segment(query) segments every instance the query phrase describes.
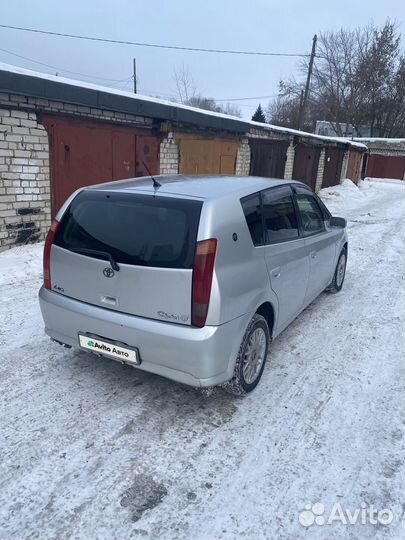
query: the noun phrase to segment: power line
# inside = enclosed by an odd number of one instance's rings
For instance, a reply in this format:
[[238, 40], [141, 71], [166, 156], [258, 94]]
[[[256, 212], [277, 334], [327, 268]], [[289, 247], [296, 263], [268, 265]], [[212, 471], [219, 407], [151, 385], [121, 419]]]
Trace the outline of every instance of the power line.
[[91, 36], [86, 36], [75, 34], [71, 34], [48, 31], [22, 27], [0, 24], [0, 28], [10, 29], [34, 33], [63, 37], [85, 40], [109, 43], [128, 45], [155, 48], [176, 50], [225, 54], [244, 55], [270, 56], [287, 57], [309, 57], [309, 54], [288, 53], [284, 53], [257, 51], [229, 50], [227, 49], [216, 49], [189, 47], [183, 46], [166, 45], [160, 44], [135, 42], [102, 38]]
[[278, 94], [272, 94], [274, 95], [260, 96], [250, 97], [230, 98], [223, 98], [219, 99], [213, 98], [218, 102], [242, 101], [249, 100], [271, 99], [278, 96]]
[[[129, 83], [133, 81], [134, 76], [132, 75], [124, 79], [116, 79], [106, 78], [85, 74], [78, 72], [69, 70], [45, 63], [13, 52], [0, 47], [0, 51], [28, 61], [34, 63], [62, 72], [69, 73], [88, 78], [97, 79], [116, 83], [109, 86], [113, 87], [118, 87], [122, 82], [125, 88]], [[277, 93], [272, 95], [248, 97], [228, 98], [212, 98], [217, 102], [230, 102], [235, 101], [235, 102], [248, 100], [269, 99], [277, 97]], [[174, 96], [164, 95], [160, 94], [163, 99], [172, 99]], [[150, 93], [159, 95], [160, 92], [148, 92]]]
[[129, 79], [114, 79], [90, 75], [77, 72], [61, 68], [39, 61], [33, 59], [13, 52], [5, 49], [0, 48], [0, 51], [22, 59], [40, 65], [62, 72], [77, 75], [88, 78], [114, 82], [118, 83], [127, 81]]
[[[129, 83], [133, 81], [134, 76], [132, 75], [124, 79], [117, 79], [105, 78], [69, 70], [45, 63], [13, 52], [0, 47], [0, 51], [14, 56], [36, 64], [44, 66], [61, 72], [73, 74], [92, 79], [97, 79], [117, 83], [109, 85], [111, 87], [118, 87], [122, 82], [125, 88]], [[223, 98], [219, 99], [213, 98], [216, 102], [225, 102], [264, 99], [269, 99], [277, 96], [275, 95], [271, 95], [267, 96], [246, 97], [234, 98]], [[172, 99], [174, 96], [164, 95], [160, 94], [163, 99]], [[155, 92], [149, 91], [148, 93], [160, 95], [159, 92]]]

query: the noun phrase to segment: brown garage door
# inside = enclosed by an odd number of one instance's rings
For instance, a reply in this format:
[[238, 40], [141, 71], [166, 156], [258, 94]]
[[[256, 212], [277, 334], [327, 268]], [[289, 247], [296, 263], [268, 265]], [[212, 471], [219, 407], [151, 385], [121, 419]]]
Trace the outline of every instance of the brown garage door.
[[357, 184], [360, 178], [362, 158], [363, 154], [359, 152], [351, 150], [349, 156], [346, 177], [353, 181], [353, 182]]
[[366, 176], [377, 178], [383, 178], [404, 179], [405, 169], [405, 156], [390, 156], [375, 154], [370, 155], [367, 163]]
[[293, 179], [301, 181], [314, 189], [315, 187], [320, 155], [320, 148], [308, 146], [300, 143], [295, 146], [294, 164], [293, 169]]
[[72, 192], [81, 187], [107, 181], [116, 180], [148, 174], [142, 162], [146, 162], [152, 174], [157, 174], [159, 170], [158, 154], [159, 148], [159, 139], [149, 132], [145, 133], [141, 130], [108, 124], [58, 117], [44, 116], [41, 120], [48, 132], [50, 141], [52, 215], [55, 215], [63, 203]]
[[199, 174], [218, 174], [235, 175], [236, 158], [238, 145], [237, 141], [230, 140], [210, 139], [198, 139], [180, 135], [177, 139], [180, 147], [180, 161], [179, 172], [182, 174], [188, 174], [192, 175]]
[[284, 178], [284, 173], [286, 158], [286, 154], [289, 143], [288, 141], [271, 141], [256, 139], [250, 139], [249, 143], [250, 145], [251, 155], [250, 174], [254, 176], [259, 176], [279, 178]]
[[344, 155], [344, 151], [337, 148], [326, 148], [323, 178], [322, 187], [329, 187], [337, 185], [340, 183], [340, 179], [343, 160]]

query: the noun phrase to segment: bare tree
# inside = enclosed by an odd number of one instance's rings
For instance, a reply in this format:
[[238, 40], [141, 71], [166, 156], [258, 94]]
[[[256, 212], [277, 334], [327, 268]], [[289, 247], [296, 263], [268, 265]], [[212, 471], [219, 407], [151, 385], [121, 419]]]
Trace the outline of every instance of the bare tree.
[[176, 91], [176, 95], [175, 97], [180, 103], [187, 104], [191, 98], [193, 98], [197, 93], [197, 88], [194, 80], [188, 67], [183, 63], [182, 63], [180, 67], [174, 70], [174, 74], [173, 77], [175, 85]]
[[[286, 81], [280, 81], [278, 96], [270, 102], [266, 110], [266, 117], [267, 121], [274, 125], [291, 128], [296, 128], [298, 124], [299, 120], [301, 93], [301, 89], [298, 83], [293, 79]], [[308, 129], [308, 125], [303, 125], [304, 129]]]
[[[395, 24], [387, 21], [380, 29], [371, 25], [361, 28], [321, 34], [318, 41], [319, 45], [313, 72], [305, 129], [313, 130], [316, 120], [327, 120], [333, 127], [336, 135], [343, 136], [347, 134], [345, 128], [352, 125], [357, 133], [361, 134], [363, 126], [369, 126], [372, 135], [389, 136], [400, 136], [405, 134], [405, 97], [405, 62], [399, 34]], [[299, 100], [302, 82], [289, 81], [281, 84], [290, 91], [281, 93], [277, 101], [270, 104], [270, 121], [293, 126], [295, 119], [295, 109]], [[305, 60], [300, 67], [304, 76], [308, 66]]]
[[174, 100], [184, 104], [203, 109], [239, 117], [242, 116], [240, 109], [232, 103], [218, 104], [214, 98], [204, 96], [199, 92], [197, 91], [197, 87], [193, 77], [188, 67], [182, 64], [180, 68], [175, 70], [174, 75], [174, 81], [176, 90]]

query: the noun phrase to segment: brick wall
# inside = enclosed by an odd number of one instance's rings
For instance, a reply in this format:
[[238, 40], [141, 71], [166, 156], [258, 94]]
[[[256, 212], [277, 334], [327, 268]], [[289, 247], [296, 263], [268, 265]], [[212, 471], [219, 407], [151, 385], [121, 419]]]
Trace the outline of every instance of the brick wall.
[[344, 154], [342, 164], [340, 179], [340, 181], [344, 180], [347, 176], [347, 172], [349, 156], [349, 151], [346, 151]]
[[37, 113], [10, 109], [0, 109], [0, 251], [11, 245], [37, 241], [43, 238], [50, 224], [50, 185], [48, 136], [43, 126], [38, 123]]
[[322, 187], [324, 171], [326, 152], [325, 148], [323, 148], [320, 154], [320, 156], [318, 166], [317, 174], [315, 186], [315, 191], [318, 192]]
[[250, 163], [251, 155], [249, 143], [248, 139], [241, 139], [241, 143], [238, 149], [236, 162], [235, 175], [240, 176], [245, 176], [249, 175], [250, 169]]
[[49, 146], [47, 132], [39, 121], [39, 113], [59, 113], [77, 118], [87, 118], [91, 120], [102, 120], [112, 123], [142, 127], [151, 127], [153, 122], [150, 118], [48, 100], [5, 93], [0, 93], [0, 251], [11, 246], [43, 240], [50, 225], [50, 201], [51, 193], [49, 159]]
[[169, 132], [166, 138], [161, 142], [160, 147], [160, 174], [177, 174], [179, 166], [179, 150], [178, 145], [175, 140], [172, 132]]
[[295, 154], [295, 150], [293, 142], [291, 141], [287, 150], [287, 157], [285, 167], [284, 175], [284, 179], [286, 179], [291, 180], [293, 175], [294, 158]]

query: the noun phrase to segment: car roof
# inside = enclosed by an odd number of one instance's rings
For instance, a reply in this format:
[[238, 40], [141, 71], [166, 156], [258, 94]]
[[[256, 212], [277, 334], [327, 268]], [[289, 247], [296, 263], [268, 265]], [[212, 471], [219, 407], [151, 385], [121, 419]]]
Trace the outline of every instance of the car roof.
[[301, 184], [301, 182], [281, 179], [249, 176], [221, 176], [217, 175], [213, 176], [205, 175], [198, 176], [178, 175], [157, 175], [153, 177], [162, 185], [157, 188], [153, 188], [153, 181], [151, 177], [140, 177], [117, 181], [91, 186], [88, 189], [141, 193], [146, 193], [164, 195], [179, 195], [192, 198], [205, 199], [213, 199], [223, 197], [227, 195], [232, 194], [242, 197], [267, 188], [294, 183]]

